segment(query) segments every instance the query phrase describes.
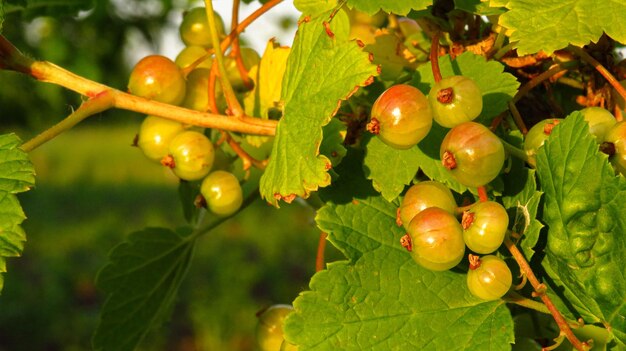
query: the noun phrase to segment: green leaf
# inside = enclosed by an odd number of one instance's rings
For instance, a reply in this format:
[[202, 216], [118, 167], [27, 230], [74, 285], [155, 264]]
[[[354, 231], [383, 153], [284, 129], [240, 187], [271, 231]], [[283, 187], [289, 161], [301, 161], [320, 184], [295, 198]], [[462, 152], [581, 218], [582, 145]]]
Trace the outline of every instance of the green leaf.
[[35, 184], [35, 179], [34, 170], [32, 165], [28, 158], [28, 154], [18, 148], [21, 144], [21, 140], [13, 134], [0, 135], [0, 192], [6, 192], [14, 194], [29, 190]]
[[[473, 79], [480, 89], [483, 96], [483, 109], [476, 121], [488, 125], [493, 118], [508, 108], [508, 103], [516, 93], [520, 84], [514, 76], [508, 73], [504, 73], [504, 65], [495, 61], [486, 61], [484, 57], [469, 52], [465, 52], [452, 60], [449, 55], [439, 57], [439, 64], [441, 73], [443, 77], [455, 75], [461, 75]], [[421, 65], [414, 76], [411, 84], [415, 86], [427, 95], [434, 83], [434, 79], [430, 65]]]
[[499, 15], [505, 12], [506, 9], [499, 7], [492, 7], [486, 2], [479, 0], [466, 0], [455, 2], [455, 8], [474, 14], [488, 16]]
[[[14, 134], [0, 135], [0, 273], [3, 273], [6, 272], [6, 257], [19, 257], [23, 250], [26, 237], [21, 225], [26, 217], [16, 196], [16, 194], [29, 190], [34, 184], [35, 180], [33, 167], [28, 158], [28, 154], [18, 148], [22, 141]], [[1, 292], [3, 285], [3, 276], [0, 274], [0, 291]]]
[[367, 153], [365, 159], [364, 165], [366, 172], [367, 178], [372, 180], [374, 188], [378, 190], [387, 201], [392, 202], [403, 190], [405, 185], [409, 184], [415, 176], [419, 168], [419, 163], [415, 161], [420, 152], [416, 147], [405, 150], [401, 150], [395, 149], [385, 144], [377, 137], [372, 137], [367, 144]]
[[182, 280], [186, 273], [195, 243], [194, 237], [187, 232], [176, 233], [170, 230], [161, 228], [149, 228], [131, 234], [127, 241], [114, 248], [110, 255], [110, 263], [102, 269], [97, 278], [97, 286], [108, 295], [101, 312], [101, 318], [93, 339], [94, 350], [112, 350], [119, 351], [134, 350], [150, 329], [158, 326], [167, 319]]
[[513, 340], [513, 323], [508, 309], [502, 301], [485, 302], [472, 297], [466, 286], [466, 275], [450, 271], [433, 273], [418, 266], [401, 246], [398, 240], [404, 233], [395, 223], [395, 207], [378, 196], [341, 205], [330, 204], [320, 210], [316, 219], [320, 228], [329, 233], [329, 240], [346, 254], [351, 261], [333, 263], [312, 278], [309, 291], [302, 293], [294, 302], [294, 312], [287, 318], [284, 328], [287, 340], [299, 345], [299, 350], [460, 350], [510, 350], [510, 344]]
[[542, 263], [571, 305], [576, 307], [587, 323], [602, 323], [608, 326], [620, 345], [626, 345], [626, 243], [626, 181], [622, 176], [616, 177], [605, 155], [598, 152], [598, 146], [580, 112], [575, 112], [554, 128], [549, 138], [537, 154], [537, 169], [545, 200], [543, 220], [549, 228], [545, 258]]
[[332, 119], [329, 124], [323, 127], [323, 133], [324, 137], [320, 146], [320, 153], [328, 158], [331, 162], [333, 168], [337, 166], [346, 155], [347, 151], [343, 144], [347, 127], [342, 122], [337, 119]]
[[[510, 227], [515, 233], [523, 235], [520, 240], [519, 245], [529, 261], [534, 254], [533, 248], [537, 243], [543, 224], [537, 219], [538, 209], [543, 192], [537, 191], [536, 171], [527, 168], [521, 160], [514, 159], [513, 164], [508, 173], [504, 178], [504, 191], [502, 199], [503, 203], [509, 214]], [[516, 131], [509, 136], [507, 141], [517, 147], [522, 147], [522, 137], [520, 132]]]
[[400, 1], [378, 0], [348, 0], [347, 5], [351, 8], [355, 8], [368, 14], [372, 15], [381, 10], [388, 13], [392, 13], [403, 16], [408, 14], [412, 10], [418, 11], [421, 10], [425, 10], [428, 6], [432, 5], [433, 0], [404, 0]]
[[571, 0], [548, 0], [538, 2], [534, 0], [509, 0], [505, 6], [510, 10], [499, 17], [499, 24], [507, 28], [511, 41], [517, 41], [517, 51], [519, 55], [529, 54], [544, 50], [547, 54], [570, 45], [583, 46], [593, 42], [597, 42], [602, 34], [605, 33], [618, 42], [626, 43], [626, 3], [621, 1]]
[[24, 13], [25, 18], [34, 18], [38, 16], [52, 16], [56, 17], [71, 16], [75, 16], [81, 11], [89, 10], [94, 4], [94, 0], [8, 0], [5, 9], [6, 13], [21, 11]]
[[307, 197], [309, 192], [328, 185], [330, 181], [329, 169], [330, 163], [327, 157], [318, 154], [322, 138], [322, 127], [327, 124], [335, 113], [341, 101], [349, 97], [357, 88], [366, 84], [376, 73], [376, 67], [369, 62], [367, 53], [362, 52], [355, 42], [348, 40], [349, 26], [347, 15], [343, 11], [339, 11], [330, 24], [334, 37], [330, 37], [326, 32], [322, 22], [328, 18], [328, 13], [300, 24], [287, 64], [282, 90], [282, 99], [284, 103], [283, 117], [278, 124], [271, 157], [267, 168], [261, 180], [261, 196], [276, 207], [280, 199], [290, 201], [297, 196]]
[[304, 15], [315, 16], [333, 9], [337, 6], [337, 0], [294, 0], [294, 6]]

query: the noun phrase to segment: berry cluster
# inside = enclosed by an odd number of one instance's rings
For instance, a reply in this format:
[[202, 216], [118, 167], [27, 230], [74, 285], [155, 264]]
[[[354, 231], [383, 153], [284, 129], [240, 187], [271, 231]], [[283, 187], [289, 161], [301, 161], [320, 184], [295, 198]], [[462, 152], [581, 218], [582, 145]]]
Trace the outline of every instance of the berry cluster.
[[473, 187], [484, 186], [493, 180], [499, 173], [504, 163], [505, 154], [503, 145], [499, 138], [486, 127], [473, 121], [482, 112], [482, 95], [479, 88], [472, 79], [461, 76], [450, 76], [434, 84], [427, 98], [418, 88], [403, 84], [394, 85], [383, 92], [373, 104], [368, 130], [379, 137], [381, 141], [396, 149], [407, 149], [416, 145], [426, 137], [430, 131], [433, 120], [440, 125], [450, 129], [440, 147], [440, 155], [443, 165], [460, 184]]
[[[203, 112], [223, 113], [227, 107], [220, 84], [216, 84], [215, 74], [212, 75], [213, 57], [212, 42], [210, 38], [209, 25], [205, 8], [199, 7], [187, 11], [180, 26], [180, 36], [186, 47], [180, 52], [175, 61], [161, 55], [152, 55], [145, 57], [136, 64], [131, 73], [127, 90], [134, 95], [169, 104], [176, 105]], [[228, 216], [234, 213], [241, 207], [243, 197], [239, 179], [232, 173], [215, 166], [216, 153], [223, 153], [219, 146], [211, 141], [211, 131], [185, 125], [178, 122], [148, 115], [141, 124], [135, 143], [149, 159], [171, 169], [175, 175], [183, 181], [201, 181], [197, 204], [208, 207], [210, 211], [219, 216]], [[238, 94], [243, 94], [251, 89], [242, 78], [235, 55], [225, 56], [225, 66], [230, 84]], [[241, 61], [247, 70], [258, 64], [261, 58], [254, 50], [247, 48], [240, 48]], [[216, 14], [218, 35], [224, 37], [224, 27], [222, 19]]]
[[[457, 208], [453, 193], [444, 185], [435, 181], [423, 181], [410, 187], [404, 197], [397, 214], [397, 223], [404, 226], [408, 233], [401, 239], [402, 245], [409, 251], [414, 261], [423, 267], [435, 271], [444, 271], [457, 266], [465, 255], [465, 246], [475, 253], [489, 254], [497, 250], [503, 243], [509, 222], [508, 214], [502, 205], [494, 201], [481, 201], [462, 209]], [[483, 265], [477, 256], [470, 255], [470, 271], [468, 275], [468, 284], [472, 293], [480, 298], [493, 299], [501, 297], [511, 285], [511, 273], [504, 261], [493, 255], [482, 257]], [[487, 274], [494, 274], [494, 281], [505, 284], [507, 288], [498, 290], [498, 294], [494, 294], [487, 298], [485, 294], [474, 293], [488, 283], [483, 276]], [[457, 214], [461, 215], [460, 222]]]
[[[386, 144], [397, 149], [407, 149], [416, 145], [426, 137], [431, 129], [433, 121], [445, 128], [450, 128], [440, 146], [440, 156], [443, 167], [460, 183], [469, 187], [483, 187], [497, 177], [503, 166], [505, 157], [504, 146], [498, 137], [485, 126], [474, 121], [482, 111], [482, 92], [472, 79], [462, 76], [452, 76], [437, 80], [427, 97], [415, 87], [404, 84], [394, 85], [383, 92], [373, 104], [368, 130], [377, 135]], [[478, 254], [488, 254], [497, 250], [503, 242], [509, 223], [508, 214], [502, 205], [493, 201], [479, 202], [460, 212], [450, 188], [434, 180], [414, 184], [407, 192], [398, 211], [396, 222], [407, 230], [407, 234], [401, 239], [401, 243], [410, 253], [415, 262], [425, 268], [435, 271], [448, 270], [458, 265], [465, 255], [465, 247]], [[494, 255], [485, 256], [483, 265], [477, 256], [469, 255], [472, 259], [468, 280], [470, 291], [480, 298], [493, 299], [501, 297], [511, 285], [511, 272], [503, 261]], [[500, 282], [506, 289], [499, 289], [490, 296], [482, 292], [490, 281]], [[489, 275], [494, 275], [491, 280], [485, 279]]]

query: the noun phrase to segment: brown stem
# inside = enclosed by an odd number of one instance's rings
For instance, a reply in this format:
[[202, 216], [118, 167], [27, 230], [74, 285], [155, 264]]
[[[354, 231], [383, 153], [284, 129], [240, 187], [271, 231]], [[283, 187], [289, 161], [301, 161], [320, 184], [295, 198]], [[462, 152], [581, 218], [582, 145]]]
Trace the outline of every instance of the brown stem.
[[186, 124], [250, 134], [273, 136], [275, 132], [277, 122], [273, 120], [256, 118], [245, 116], [235, 119], [222, 115], [199, 112], [135, 96], [79, 76], [47, 61], [34, 61], [24, 56], [5, 38], [0, 34], [0, 68], [12, 70], [27, 74], [40, 81], [59, 85], [91, 98], [107, 92], [113, 100], [113, 107], [153, 115], [177, 121]]
[[258, 160], [253, 157], [242, 148], [237, 141], [235, 141], [229, 133], [224, 131], [220, 131], [229, 145], [233, 150], [242, 160], [244, 165], [243, 168], [246, 171], [252, 166], [261, 170], [263, 170], [267, 167], [268, 160], [261, 160], [263, 161]]
[[[246, 68], [242, 58], [241, 53], [239, 42], [239, 37], [237, 36], [233, 41], [231, 49], [231, 55], [235, 60], [236, 66], [238, 70], [240, 76], [244, 85], [248, 89], [252, 89], [253, 83], [248, 74], [248, 69]], [[240, 0], [234, 0], [232, 8], [232, 19], [231, 30], [234, 31], [238, 25], [239, 19], [239, 10]]]
[[480, 202], [484, 202], [488, 201], [488, 197], [486, 187], [484, 186], [479, 186], [477, 189], [479, 197]]
[[432, 70], [435, 82], [438, 82], [442, 80], [442, 77], [438, 61], [439, 53], [439, 40], [440, 34], [437, 30], [434, 34], [432, 39], [430, 55]]
[[549, 78], [562, 72], [567, 71], [567, 69], [562, 66], [558, 64], [548, 70], [541, 73], [530, 80], [523, 85], [518, 91], [512, 100], [515, 104], [517, 102], [531, 90], [538, 85]]
[[578, 47], [570, 45], [567, 49], [575, 54], [576, 54], [582, 59], [593, 66], [611, 85], [622, 97], [622, 98], [626, 99], [626, 90], [612, 74], [598, 61], [582, 49]]
[[327, 233], [324, 232], [320, 233], [320, 234], [317, 251], [316, 260], [316, 272], [318, 272], [324, 269], [325, 264], [325, 260], [324, 256], [326, 243]]
[[576, 350], [585, 351], [589, 348], [585, 343], [581, 342], [573, 333], [568, 323], [564, 318], [546, 293], [546, 286], [539, 282], [527, 261], [517, 247], [509, 238], [505, 238], [504, 243], [507, 248], [511, 253], [518, 264], [521, 270], [527, 277], [534, 289], [536, 293], [541, 299], [552, 315], [560, 329], [565, 335], [572, 345]]
[[528, 133], [528, 129], [525, 124], [514, 102], [512, 100], [508, 102], [508, 103], [511, 114], [515, 123], [520, 130], [523, 135], [525, 135]]

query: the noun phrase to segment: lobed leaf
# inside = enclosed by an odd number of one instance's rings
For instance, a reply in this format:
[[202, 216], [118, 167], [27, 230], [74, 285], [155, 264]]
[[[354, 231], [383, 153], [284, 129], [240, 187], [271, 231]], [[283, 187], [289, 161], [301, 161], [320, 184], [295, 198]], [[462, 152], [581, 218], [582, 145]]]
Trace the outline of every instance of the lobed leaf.
[[179, 287], [189, 265], [195, 242], [194, 237], [187, 232], [176, 232], [161, 228], [149, 228], [131, 234], [127, 241], [114, 248], [110, 255], [110, 263], [102, 269], [98, 275], [96, 283], [107, 295], [93, 340], [94, 349], [107, 351], [112, 350], [118, 351], [135, 350], [137, 346], [150, 330], [164, 322], [168, 317]]
[[421, 10], [425, 10], [428, 6], [432, 5], [432, 0], [406, 0], [400, 1], [378, 0], [348, 0], [347, 5], [351, 8], [355, 8], [368, 14], [372, 15], [381, 10], [388, 13], [392, 13], [403, 16], [408, 14], [412, 10], [418, 11]]
[[517, 41], [517, 51], [519, 55], [531, 54], [540, 51], [550, 53], [556, 50], [564, 48], [570, 44], [578, 46], [583, 46], [593, 42], [597, 42], [603, 33], [622, 43], [626, 43], [626, 3], [621, 1], [571, 0], [548, 0], [539, 2], [532, 0], [510, 0], [504, 5], [510, 10], [501, 15], [498, 23], [508, 29], [511, 41]]
[[294, 6], [304, 15], [315, 16], [333, 9], [337, 6], [337, 0], [294, 0]]
[[410, 184], [419, 169], [419, 163], [414, 161], [419, 157], [419, 152], [417, 148], [413, 147], [406, 150], [398, 150], [387, 145], [377, 137], [372, 137], [367, 144], [367, 153], [364, 162], [367, 178], [372, 180], [374, 188], [378, 190], [387, 201], [392, 202], [403, 190], [405, 185]]
[[[327, 124], [335, 113], [341, 101], [347, 98], [359, 87], [365, 85], [376, 73], [376, 67], [369, 62], [368, 57], [355, 42], [348, 40], [349, 25], [347, 16], [343, 11], [339, 11], [330, 24], [332, 38], [326, 31], [322, 22], [328, 19], [329, 13], [300, 24], [287, 64], [282, 90], [282, 99], [284, 103], [283, 117], [278, 124], [270, 161], [261, 180], [261, 194], [264, 199], [276, 206], [281, 198], [289, 202], [297, 196], [307, 197], [309, 192], [328, 185], [330, 181], [328, 170], [331, 166], [329, 159], [320, 154], [319, 148], [322, 140], [322, 127]], [[347, 71], [341, 67], [351, 67]]]
[[579, 112], [575, 112], [554, 128], [550, 137], [537, 154], [537, 169], [544, 196], [543, 220], [549, 228], [545, 258], [542, 264], [570, 305], [578, 309], [573, 313], [582, 315], [587, 323], [604, 323], [620, 345], [626, 346], [626, 238], [626, 180], [621, 176], [616, 177], [605, 155], [599, 153], [595, 139], [589, 132], [588, 126]]
[[[3, 273], [6, 272], [6, 257], [19, 257], [23, 250], [26, 236], [21, 226], [21, 224], [26, 218], [16, 194], [27, 191], [33, 186], [35, 181], [34, 174], [34, 169], [28, 158], [28, 154], [20, 149], [21, 141], [15, 134], [0, 135], [0, 273]], [[0, 292], [3, 286], [3, 276], [0, 274]]]
[[464, 350], [469, 349], [510, 350], [510, 344], [513, 340], [513, 324], [509, 311], [502, 301], [485, 302], [472, 296], [466, 286], [466, 275], [450, 271], [433, 273], [418, 266], [398, 242], [404, 231], [395, 224], [395, 207], [377, 195], [345, 204], [328, 204], [320, 210], [316, 219], [320, 228], [329, 233], [329, 240], [347, 255], [350, 261], [330, 263], [327, 270], [319, 272], [311, 279], [310, 290], [303, 293], [294, 301], [294, 311], [287, 319], [284, 326], [287, 340], [298, 345], [300, 350], [327, 350], [331, 349], [352, 350]]

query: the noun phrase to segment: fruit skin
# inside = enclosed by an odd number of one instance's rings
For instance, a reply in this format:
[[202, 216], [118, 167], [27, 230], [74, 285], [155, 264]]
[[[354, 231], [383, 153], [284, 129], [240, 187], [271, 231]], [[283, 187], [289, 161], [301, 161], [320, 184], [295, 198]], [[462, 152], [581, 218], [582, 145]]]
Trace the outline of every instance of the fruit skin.
[[[239, 92], [243, 92], [249, 90], [245, 85], [242, 79], [239, 71], [237, 67], [236, 60], [232, 57], [227, 57], [225, 61], [225, 67], [228, 79], [231, 84], [233, 89]], [[257, 52], [253, 48], [241, 47], [240, 52], [244, 66], [248, 71], [254, 66], [259, 64], [261, 58]]]
[[[204, 68], [197, 68], [190, 72], [187, 79], [186, 87], [187, 93], [181, 106], [194, 110], [204, 112], [209, 111], [208, 87], [209, 85], [210, 69]], [[227, 106], [220, 83], [216, 81], [215, 88], [215, 95], [218, 113], [224, 111]]]
[[259, 320], [256, 329], [256, 337], [259, 348], [260, 351], [276, 351], [280, 350], [284, 340], [283, 327], [284, 320], [293, 310], [293, 306], [278, 304], [269, 307], [259, 315]]
[[[472, 79], [464, 76], [449, 76], [434, 84], [429, 93], [428, 99], [431, 106], [434, 120], [440, 125], [447, 128], [451, 128], [465, 122], [471, 121], [480, 115], [483, 106], [481, 90]], [[443, 92], [451, 93], [453, 95], [444, 97], [450, 101], [441, 102]]]
[[499, 173], [504, 163], [504, 148], [502, 143], [497, 136], [484, 126], [478, 123], [472, 122], [465, 122], [451, 129], [447, 134], [442, 142], [440, 149], [440, 155], [444, 167], [448, 169], [456, 180], [463, 185], [476, 187], [485, 185], [492, 181]]
[[434, 271], [442, 271], [450, 269], [457, 265], [462, 260], [465, 249], [465, 244], [463, 240], [462, 228], [455, 216], [440, 208], [434, 207], [430, 207], [417, 214], [411, 221], [407, 230], [411, 240], [411, 255], [415, 262], [427, 269]]
[[431, 207], [437, 207], [443, 209], [452, 214], [454, 214], [457, 206], [453, 195], [448, 187], [436, 181], [424, 181], [411, 186], [405, 195], [401, 204], [399, 212], [399, 217], [402, 224], [407, 228], [412, 219], [420, 212], [425, 209]]
[[613, 144], [615, 149], [615, 153], [609, 157], [609, 159], [616, 171], [626, 176], [626, 121], [622, 121], [617, 123], [606, 133], [605, 137], [605, 141]]
[[[213, 164], [215, 152], [212, 144], [208, 138], [203, 134], [196, 131], [184, 131], [175, 136], [172, 140], [169, 146], [169, 155], [173, 160], [173, 171], [175, 175], [184, 180], [191, 181], [200, 179], [206, 176], [209, 172]], [[166, 163], [163, 159], [162, 163]]]
[[226, 171], [218, 170], [210, 173], [202, 182], [200, 190], [202, 195], [205, 199], [208, 207], [211, 212], [219, 216], [226, 217], [238, 211], [242, 204], [243, 198], [242, 189], [237, 178], [231, 173]]
[[504, 207], [499, 203], [492, 201], [486, 201], [477, 203], [464, 213], [462, 222], [463, 230], [463, 236], [465, 243], [469, 249], [477, 253], [486, 254], [496, 251], [501, 245], [504, 239], [509, 223], [509, 217]]
[[176, 135], [184, 130], [184, 127], [182, 123], [154, 116], [147, 116], [142, 123], [139, 130], [137, 142], [137, 146], [141, 149], [146, 157], [153, 161], [158, 162], [168, 154], [169, 145], [171, 141]]
[[381, 94], [373, 104], [371, 112], [371, 124], [378, 125], [377, 135], [383, 142], [392, 147], [398, 149], [407, 149], [417, 144], [427, 135], [431, 128], [432, 124], [432, 113], [426, 97], [416, 88], [412, 86], [404, 84], [398, 84], [389, 88]]
[[[176, 65], [182, 69], [188, 67], [197, 60], [207, 54], [207, 50], [200, 46], [187, 46], [178, 54], [175, 60]], [[212, 65], [212, 58], [210, 57], [204, 60], [200, 63], [194, 68], [205, 68], [210, 69]]]
[[563, 119], [551, 118], [549, 119], [545, 119], [532, 126], [526, 135], [524, 141], [523, 147], [530, 159], [533, 164], [535, 157], [538, 150], [544, 143], [549, 137], [554, 126], [561, 122]]
[[[184, 14], [183, 20], [179, 28], [180, 32], [180, 37], [186, 46], [199, 46], [207, 48], [211, 48], [213, 47], [211, 39], [209, 25], [205, 7], [197, 7], [190, 10]], [[217, 27], [218, 35], [221, 38], [224, 34], [225, 29], [223, 21], [220, 15], [216, 12], [214, 12]]]
[[474, 269], [470, 269], [467, 274], [467, 284], [470, 291], [473, 295], [484, 300], [495, 300], [504, 296], [509, 289], [512, 283], [512, 273], [504, 261], [499, 257], [492, 255], [488, 255], [480, 258], [480, 266]]
[[588, 107], [579, 111], [582, 113], [585, 120], [589, 126], [590, 133], [595, 136], [598, 143], [600, 143], [603, 141], [606, 134], [611, 127], [617, 123], [615, 117], [607, 110], [603, 108], [597, 107]]
[[132, 94], [153, 100], [169, 104], [178, 105], [183, 101], [186, 92], [185, 79], [178, 66], [168, 58], [160, 55], [149, 55], [140, 60], [134, 67], [129, 78], [128, 91]]

